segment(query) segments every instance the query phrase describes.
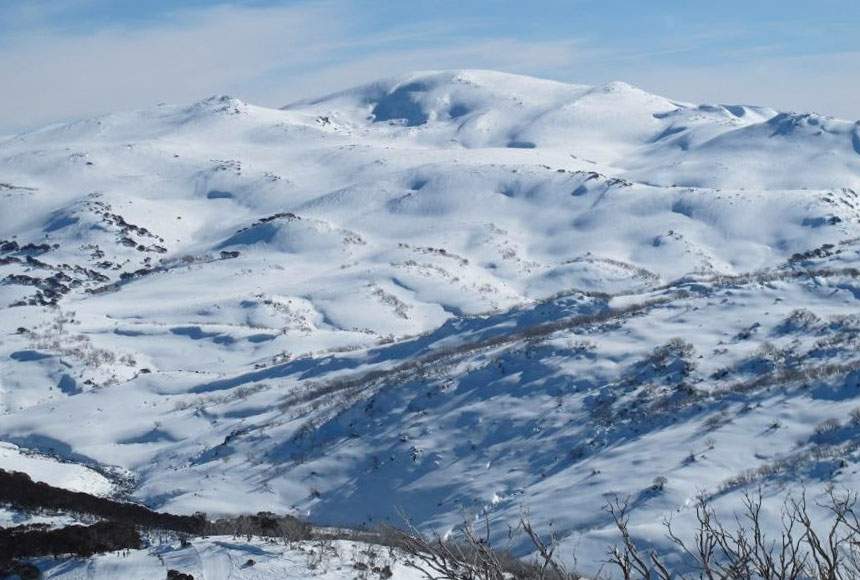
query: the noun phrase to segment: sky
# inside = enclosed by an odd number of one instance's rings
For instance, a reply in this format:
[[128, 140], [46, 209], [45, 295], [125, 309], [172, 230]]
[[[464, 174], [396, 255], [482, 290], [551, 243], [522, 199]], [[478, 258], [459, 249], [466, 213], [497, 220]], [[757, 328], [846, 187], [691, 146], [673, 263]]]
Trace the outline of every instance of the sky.
[[856, 0], [524, 0], [325, 0], [321, 1], [111, 0], [0, 0], [0, 134], [9, 134], [50, 123], [159, 104], [191, 102], [213, 94], [228, 94], [262, 106], [277, 106], [390, 76], [419, 70], [477, 68], [493, 69], [583, 84], [599, 84], [619, 79], [673, 99], [695, 102], [768, 105], [782, 110], [811, 111], [855, 120], [860, 118], [860, 3]]

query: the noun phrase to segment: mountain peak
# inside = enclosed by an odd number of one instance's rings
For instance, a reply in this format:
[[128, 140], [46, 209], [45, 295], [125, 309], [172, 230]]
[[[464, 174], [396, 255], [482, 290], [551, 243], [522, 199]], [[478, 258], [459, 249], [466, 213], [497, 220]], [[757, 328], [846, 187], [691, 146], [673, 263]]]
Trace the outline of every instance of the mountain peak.
[[240, 99], [224, 94], [216, 94], [203, 99], [189, 106], [187, 110], [191, 112], [221, 113], [238, 114], [248, 111], [249, 105]]
[[606, 93], [628, 93], [632, 92], [645, 93], [647, 92], [636, 86], [623, 81], [611, 81], [601, 86], [595, 88], [595, 90]]

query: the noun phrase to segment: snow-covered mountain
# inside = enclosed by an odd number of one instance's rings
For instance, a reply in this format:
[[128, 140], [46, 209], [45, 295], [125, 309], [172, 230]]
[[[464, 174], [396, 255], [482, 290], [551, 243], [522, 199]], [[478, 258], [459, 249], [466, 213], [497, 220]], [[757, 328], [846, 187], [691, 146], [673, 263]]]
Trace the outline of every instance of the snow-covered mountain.
[[860, 261], [860, 123], [741, 105], [691, 105], [652, 95], [622, 82], [594, 88], [486, 71], [415, 73], [272, 110], [219, 95], [189, 106], [164, 106], [45, 128], [0, 141], [0, 436], [0, 465], [25, 465], [33, 475], [103, 493], [127, 494], [153, 507], [178, 512], [234, 513], [261, 510], [298, 514], [325, 525], [397, 521], [401, 509], [418, 525], [443, 531], [476, 514], [487, 513], [498, 523], [516, 520], [523, 509], [559, 532], [585, 569], [598, 565], [615, 536], [602, 504], [617, 495], [631, 497], [633, 532], [665, 547], [662, 518], [689, 526], [690, 506], [700, 492], [728, 513], [748, 490], [760, 486], [773, 505], [803, 487], [818, 495], [830, 484], [857, 488], [857, 470]]

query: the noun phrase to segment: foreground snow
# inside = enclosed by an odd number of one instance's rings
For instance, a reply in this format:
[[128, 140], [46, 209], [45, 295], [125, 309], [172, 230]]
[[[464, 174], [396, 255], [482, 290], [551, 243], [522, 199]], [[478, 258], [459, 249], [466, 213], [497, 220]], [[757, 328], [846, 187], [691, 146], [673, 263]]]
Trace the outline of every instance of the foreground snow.
[[167, 577], [168, 569], [192, 575], [197, 580], [218, 580], [237, 579], [260, 580], [282, 580], [314, 578], [321, 580], [373, 579], [414, 580], [423, 577], [416, 570], [404, 565], [403, 558], [387, 549], [365, 544], [344, 541], [296, 543], [290, 546], [274, 543], [251, 541], [226, 536], [194, 540], [185, 548], [177, 544], [161, 545], [148, 549], [100, 555], [90, 559], [46, 560], [38, 563], [46, 579], [79, 580], [159, 580]]

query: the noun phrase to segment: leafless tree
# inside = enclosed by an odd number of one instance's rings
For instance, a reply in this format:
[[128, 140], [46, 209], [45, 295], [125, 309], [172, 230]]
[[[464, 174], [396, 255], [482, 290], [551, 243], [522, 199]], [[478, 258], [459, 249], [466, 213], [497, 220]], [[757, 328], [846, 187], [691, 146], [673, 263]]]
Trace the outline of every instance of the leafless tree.
[[860, 578], [860, 521], [856, 512], [857, 494], [853, 492], [840, 494], [830, 490], [827, 502], [819, 505], [830, 513], [830, 520], [823, 526], [814, 524], [805, 494], [786, 501], [781, 514], [781, 528], [771, 537], [763, 530], [761, 494], [746, 494], [743, 501], [744, 511], [736, 517], [733, 527], [724, 526], [704, 497], [700, 497], [696, 505], [697, 526], [692, 538], [685, 540], [678, 535], [669, 521], [665, 523], [669, 540], [689, 559], [689, 572], [670, 571], [660, 556], [653, 551], [646, 555], [636, 544], [628, 528], [629, 510], [626, 500], [615, 499], [607, 508], [621, 536], [621, 543], [610, 551], [609, 562], [615, 566], [625, 580], [667, 580], [671, 578], [716, 580], [745, 579], [778, 580], [844, 580]]
[[[630, 508], [627, 500], [616, 498], [605, 507], [622, 539], [609, 551], [607, 576], [602, 569], [590, 578], [618, 577], [629, 580], [860, 580], [860, 515], [856, 510], [858, 494], [850, 491], [842, 493], [830, 490], [822, 502], [810, 505], [805, 494], [785, 500], [777, 526], [772, 531], [764, 520], [762, 492], [744, 495], [740, 513], [733, 515], [730, 524], [724, 524], [705, 496], [700, 496], [695, 505], [695, 528], [691, 535], [678, 533], [670, 520], [665, 522], [667, 540], [674, 546], [673, 556], [680, 557], [680, 562], [670, 564], [666, 553], [640, 547], [633, 535], [629, 523]], [[512, 540], [515, 534], [522, 534], [534, 553], [532, 560], [519, 560], [508, 551], [493, 546], [490, 519], [485, 515], [478, 525], [470, 519], [454, 533], [444, 536], [423, 534], [407, 519], [404, 529], [387, 529], [371, 535], [369, 540], [392, 546], [405, 556], [405, 564], [421, 572], [426, 580], [578, 580], [583, 577], [567, 569], [559, 555], [559, 539], [555, 533], [540, 533], [524, 511], [517, 526], [508, 528], [508, 538]], [[813, 507], [819, 508], [827, 517], [813, 517]]]
[[407, 555], [406, 565], [420, 571], [427, 580], [577, 580], [581, 576], [568, 571], [557, 555], [558, 539], [554, 533], [545, 538], [534, 528], [525, 512], [517, 527], [509, 529], [509, 537], [522, 530], [535, 552], [535, 559], [532, 563], [519, 560], [506, 551], [494, 548], [491, 543], [492, 531], [489, 517], [485, 515], [479, 528], [467, 520], [454, 538], [441, 537], [438, 533], [428, 536], [423, 534], [407, 519], [406, 529], [396, 532], [398, 545]]

